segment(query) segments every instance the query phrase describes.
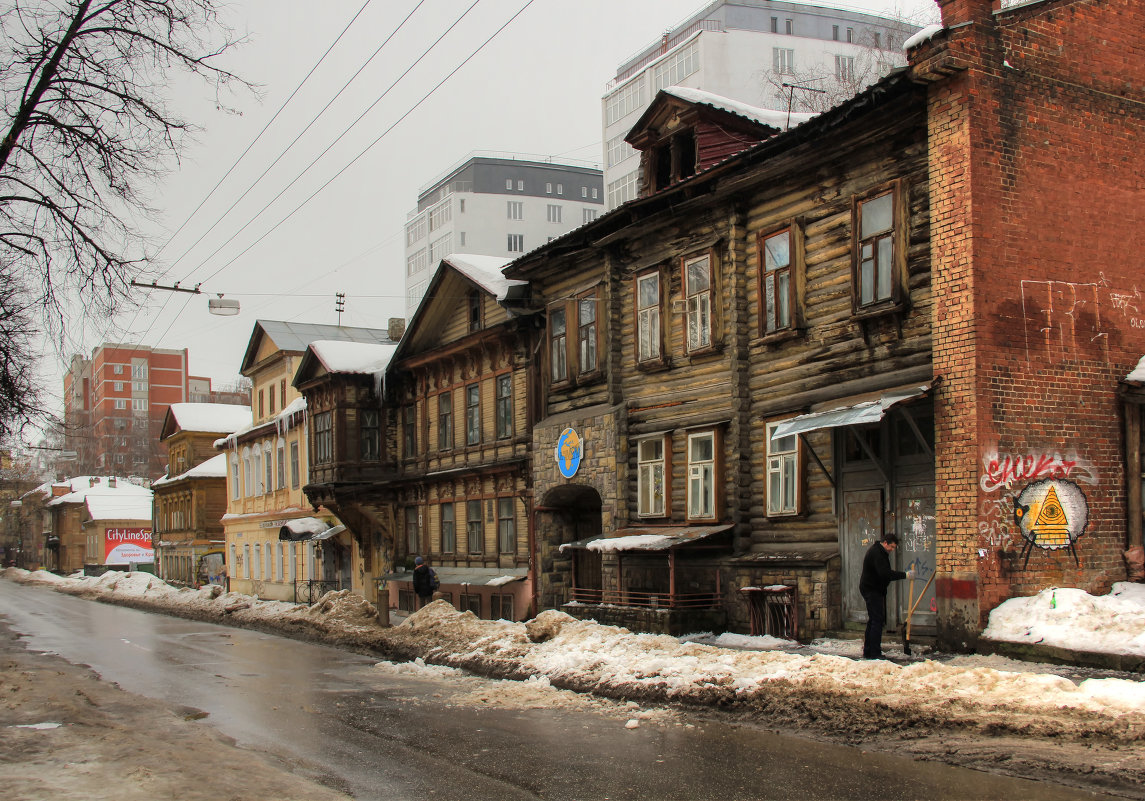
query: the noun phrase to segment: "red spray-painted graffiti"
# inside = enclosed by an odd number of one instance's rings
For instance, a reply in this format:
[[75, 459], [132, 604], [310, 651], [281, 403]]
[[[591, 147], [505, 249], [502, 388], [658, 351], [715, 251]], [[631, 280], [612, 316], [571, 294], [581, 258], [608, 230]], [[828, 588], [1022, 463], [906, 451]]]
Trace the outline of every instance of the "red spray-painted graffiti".
[[992, 492], [1011, 487], [1018, 482], [1027, 482], [1049, 478], [1078, 478], [1077, 473], [1085, 474], [1088, 479], [1088, 471], [1077, 460], [1064, 458], [1059, 454], [1051, 454], [1043, 453], [1020, 456], [1004, 455], [995, 455], [984, 460], [984, 471], [979, 482], [984, 492]]

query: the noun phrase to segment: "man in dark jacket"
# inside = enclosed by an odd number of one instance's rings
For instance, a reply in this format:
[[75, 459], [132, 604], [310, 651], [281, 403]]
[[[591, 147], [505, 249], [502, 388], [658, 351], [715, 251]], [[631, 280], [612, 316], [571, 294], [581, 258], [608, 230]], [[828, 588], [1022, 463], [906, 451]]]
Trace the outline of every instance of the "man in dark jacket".
[[893, 581], [913, 577], [913, 571], [904, 572], [892, 569], [890, 563], [890, 555], [897, 549], [898, 537], [893, 533], [887, 533], [879, 540], [872, 544], [865, 556], [859, 586], [859, 590], [866, 604], [868, 619], [865, 631], [863, 657], [869, 659], [882, 659], [881, 646], [881, 638], [886, 619], [886, 597], [889, 584]]
[[420, 601], [419, 608], [429, 603], [432, 599], [434, 590], [433, 585], [433, 574], [429, 567], [421, 556], [415, 558], [415, 568], [412, 575], [412, 580], [413, 588]]

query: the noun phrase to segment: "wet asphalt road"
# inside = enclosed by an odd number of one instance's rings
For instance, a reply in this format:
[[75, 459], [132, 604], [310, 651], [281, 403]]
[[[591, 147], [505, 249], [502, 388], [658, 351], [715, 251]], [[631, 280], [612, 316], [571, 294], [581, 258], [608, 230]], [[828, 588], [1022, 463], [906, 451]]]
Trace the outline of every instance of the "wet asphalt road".
[[1034, 799], [1053, 801], [1096, 797], [1084, 792], [835, 745], [827, 745], [703, 719], [695, 727], [649, 724], [627, 731], [620, 720], [584, 711], [490, 709], [444, 703], [454, 691], [449, 679], [396, 677], [373, 668], [376, 659], [270, 635], [145, 613], [0, 581], [0, 612], [33, 650], [53, 652], [76, 664], [85, 664], [126, 690], [208, 713], [204, 720], [244, 746], [270, 752], [293, 769], [361, 799], [720, 799]]

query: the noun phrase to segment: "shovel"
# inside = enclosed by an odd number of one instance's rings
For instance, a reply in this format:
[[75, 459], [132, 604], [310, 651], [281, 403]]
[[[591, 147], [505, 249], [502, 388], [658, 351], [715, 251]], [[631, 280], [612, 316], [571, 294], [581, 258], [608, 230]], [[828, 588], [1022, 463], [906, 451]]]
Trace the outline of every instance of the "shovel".
[[[930, 585], [934, 578], [935, 573], [932, 572], [931, 576], [923, 587], [917, 598], [915, 598], [909, 609], [905, 626], [905, 633], [903, 643], [903, 651], [906, 656], [911, 656], [910, 640], [911, 624], [913, 615], [922, 598], [926, 593]], [[913, 579], [911, 577], [908, 589], [908, 598], [913, 596]]]

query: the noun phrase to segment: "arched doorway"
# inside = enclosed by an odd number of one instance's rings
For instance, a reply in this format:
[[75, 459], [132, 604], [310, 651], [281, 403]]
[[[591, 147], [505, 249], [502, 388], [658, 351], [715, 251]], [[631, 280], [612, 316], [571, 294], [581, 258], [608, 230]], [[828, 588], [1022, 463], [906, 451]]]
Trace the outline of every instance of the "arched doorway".
[[595, 557], [597, 564], [576, 564], [576, 570], [582, 581], [591, 579], [594, 569], [598, 582], [600, 574], [599, 555], [582, 551], [578, 557], [570, 550], [560, 551], [560, 545], [602, 534], [601, 496], [595, 488], [585, 485], [567, 484], [548, 490], [537, 510], [538, 586], [538, 601], [541, 608], [557, 608], [571, 600], [571, 589], [575, 558], [588, 559]]

